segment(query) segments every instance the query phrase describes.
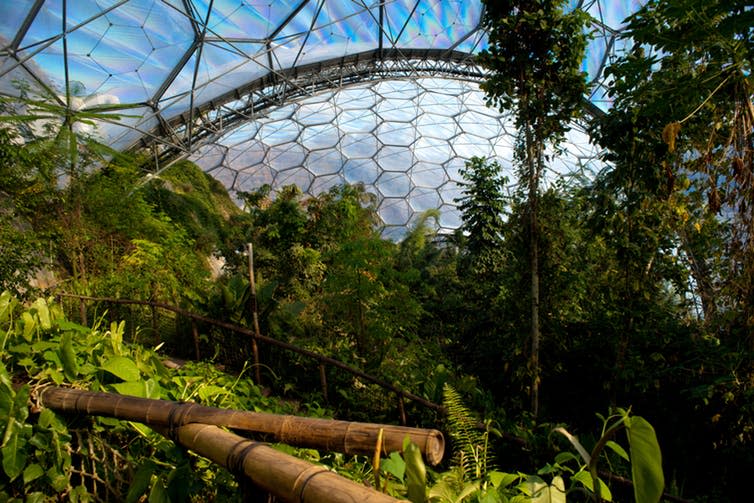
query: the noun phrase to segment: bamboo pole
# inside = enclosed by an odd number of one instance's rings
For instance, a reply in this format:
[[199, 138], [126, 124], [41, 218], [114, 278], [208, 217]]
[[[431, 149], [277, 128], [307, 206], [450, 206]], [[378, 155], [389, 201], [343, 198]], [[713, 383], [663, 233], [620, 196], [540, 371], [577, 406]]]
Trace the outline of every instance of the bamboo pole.
[[99, 415], [140, 422], [148, 425], [174, 428], [191, 423], [210, 424], [263, 435], [268, 439], [300, 447], [306, 447], [349, 454], [373, 454], [377, 445], [378, 435], [382, 431], [382, 450], [386, 452], [401, 451], [406, 436], [419, 447], [427, 463], [434, 466], [441, 461], [444, 453], [444, 438], [441, 431], [400, 426], [292, 416], [214, 408], [192, 403], [182, 403], [125, 396], [109, 393], [92, 392], [69, 388], [51, 387], [43, 391], [40, 396], [43, 406], [62, 411]]
[[254, 485], [283, 501], [293, 503], [395, 503], [399, 500], [347, 479], [323, 467], [312, 464], [274, 449], [262, 443], [249, 440], [211, 425], [203, 424], [188, 424], [178, 428], [175, 437], [180, 444], [235, 472], [247, 475]]

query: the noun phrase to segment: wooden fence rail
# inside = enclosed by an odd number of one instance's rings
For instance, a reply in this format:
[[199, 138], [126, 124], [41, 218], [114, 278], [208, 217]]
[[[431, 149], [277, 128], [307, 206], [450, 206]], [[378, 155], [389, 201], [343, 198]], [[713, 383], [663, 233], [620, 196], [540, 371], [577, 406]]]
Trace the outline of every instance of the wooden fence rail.
[[[265, 343], [300, 355], [316, 361], [320, 366], [320, 373], [321, 385], [326, 397], [327, 383], [324, 369], [326, 365], [340, 369], [354, 376], [377, 385], [396, 395], [400, 421], [403, 426], [407, 423], [404, 400], [409, 400], [427, 408], [440, 412], [444, 412], [444, 407], [396, 386], [384, 380], [366, 373], [340, 361], [271, 337], [259, 334], [245, 327], [197, 314], [176, 306], [160, 302], [100, 297], [93, 297], [67, 293], [57, 293], [56, 296], [79, 299], [80, 303], [80, 311], [85, 313], [85, 301], [127, 305], [138, 305], [147, 306], [153, 309], [157, 308], [172, 312], [189, 319], [193, 322], [199, 321], [210, 325], [229, 330], [248, 337], [250, 341]], [[195, 344], [198, 348], [198, 334], [195, 328], [191, 328]]]

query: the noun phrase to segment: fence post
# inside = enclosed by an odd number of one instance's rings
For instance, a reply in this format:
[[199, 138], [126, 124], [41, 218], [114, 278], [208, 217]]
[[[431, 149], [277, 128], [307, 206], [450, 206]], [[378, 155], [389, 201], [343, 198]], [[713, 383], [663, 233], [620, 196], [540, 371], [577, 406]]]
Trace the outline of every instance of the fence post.
[[404, 403], [403, 394], [404, 393], [400, 392], [398, 394], [398, 406], [400, 418], [400, 423], [402, 426], [406, 426], [407, 422], [407, 420]]
[[192, 318], [191, 320], [192, 332], [195, 350], [195, 356], [197, 361], [201, 360], [200, 356], [200, 352], [199, 339], [198, 328], [195, 320]]
[[252, 352], [254, 360], [255, 374], [256, 384], [261, 384], [261, 375], [257, 338], [260, 334], [259, 322], [258, 321], [258, 310], [256, 294], [255, 278], [253, 260], [253, 243], [247, 243], [248, 252], [249, 268], [250, 294], [250, 308], [253, 320], [254, 336], [251, 341], [252, 345]]
[[159, 342], [158, 333], [157, 308], [151, 300], [149, 302], [151, 313], [152, 323], [152, 336], [155, 343]]
[[328, 397], [328, 391], [327, 386], [326, 373], [324, 363], [320, 362], [319, 365], [319, 371], [320, 375], [321, 385], [323, 396], [325, 403], [329, 402]]
[[82, 297], [79, 300], [79, 310], [81, 325], [86, 326], [88, 326], [86, 308], [85, 301]]

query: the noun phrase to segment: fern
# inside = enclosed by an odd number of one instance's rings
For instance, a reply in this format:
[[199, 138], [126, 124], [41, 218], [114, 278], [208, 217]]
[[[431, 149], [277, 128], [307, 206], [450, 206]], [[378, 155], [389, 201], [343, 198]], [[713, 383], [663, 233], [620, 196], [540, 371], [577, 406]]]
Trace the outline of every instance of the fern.
[[451, 386], [446, 383], [443, 388], [443, 403], [447, 411], [447, 426], [448, 434], [451, 440], [453, 451], [452, 464], [460, 469], [463, 474], [465, 480], [482, 480], [490, 469], [489, 459], [495, 458], [489, 443], [489, 429], [482, 431], [478, 426], [478, 422], [463, 402], [461, 395]]

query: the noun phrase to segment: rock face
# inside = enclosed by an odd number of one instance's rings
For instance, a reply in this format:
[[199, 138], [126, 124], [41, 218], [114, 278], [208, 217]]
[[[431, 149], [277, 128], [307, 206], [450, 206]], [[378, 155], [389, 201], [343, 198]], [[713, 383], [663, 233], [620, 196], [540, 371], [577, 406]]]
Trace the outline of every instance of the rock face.
[[30, 286], [35, 289], [46, 290], [53, 288], [58, 285], [59, 281], [60, 281], [55, 272], [46, 268], [44, 268], [37, 271], [34, 276], [29, 282]]
[[211, 280], [215, 280], [223, 274], [223, 269], [226, 262], [224, 257], [217, 257], [211, 254], [207, 259], [208, 266], [210, 271]]

